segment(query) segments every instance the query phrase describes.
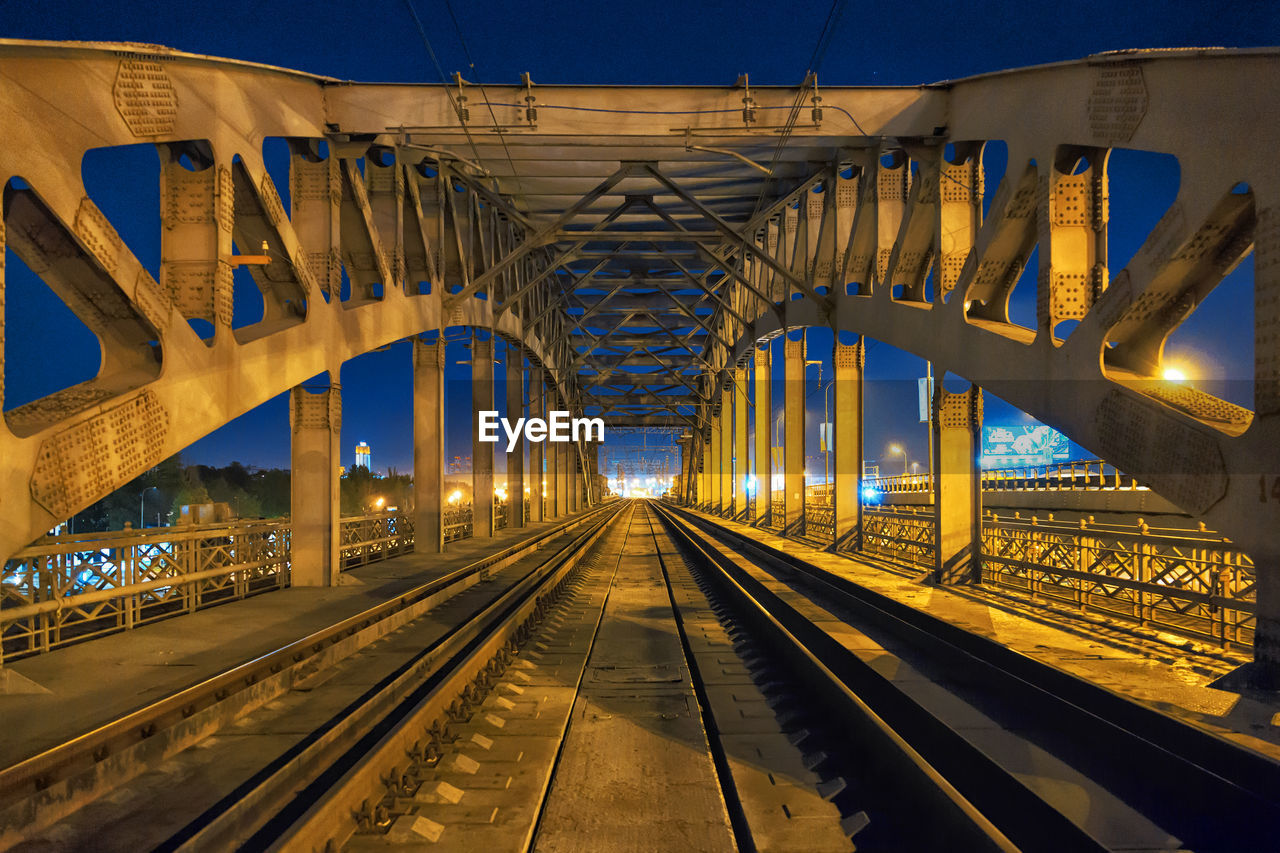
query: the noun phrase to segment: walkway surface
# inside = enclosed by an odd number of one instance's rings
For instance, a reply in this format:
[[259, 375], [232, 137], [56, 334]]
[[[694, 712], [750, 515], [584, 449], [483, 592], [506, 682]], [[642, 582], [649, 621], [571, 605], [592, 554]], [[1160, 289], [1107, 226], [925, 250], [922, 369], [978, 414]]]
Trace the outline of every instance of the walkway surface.
[[960, 588], [953, 590], [920, 580], [920, 570], [910, 577], [848, 555], [825, 552], [808, 543], [787, 538], [766, 530], [691, 509], [695, 515], [739, 533], [973, 633], [988, 637], [1014, 650], [1271, 757], [1280, 761], [1280, 695], [1238, 692], [1209, 686], [1229, 669], [1220, 660], [1202, 659], [1194, 653], [1136, 643], [1120, 645], [1104, 637], [1052, 625], [1019, 607]]
[[549, 522], [534, 523], [522, 529], [502, 529], [490, 540], [464, 539], [449, 543], [445, 554], [409, 554], [370, 564], [343, 573], [359, 582], [329, 587], [294, 587], [272, 591], [7, 663], [8, 667], [49, 692], [0, 695], [0, 767], [7, 767], [229, 669], [359, 613], [451, 571], [477, 561], [501, 549], [536, 536], [577, 516], [571, 515]]

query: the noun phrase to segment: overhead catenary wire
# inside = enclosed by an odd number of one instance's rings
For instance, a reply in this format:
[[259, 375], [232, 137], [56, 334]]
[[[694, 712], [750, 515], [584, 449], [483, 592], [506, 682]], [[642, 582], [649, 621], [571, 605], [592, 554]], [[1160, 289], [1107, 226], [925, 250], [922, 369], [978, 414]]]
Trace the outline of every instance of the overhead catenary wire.
[[522, 188], [522, 184], [505, 138], [500, 129], [498, 121], [483, 86], [479, 81], [475, 63], [469, 50], [450, 0], [445, 0], [446, 7], [451, 19], [465, 58], [471, 71], [476, 75], [476, 85], [485, 103], [507, 160], [518, 192]]
[[[845, 0], [833, 0], [809, 61], [807, 70], [790, 107], [786, 122], [776, 145], [768, 168], [767, 177], [763, 179], [751, 214], [746, 221], [751, 222], [757, 217], [762, 209], [770, 180], [776, 180], [776, 170], [786, 146], [799, 118], [806, 92], [806, 85], [815, 78], [830, 43], [841, 14]], [[733, 273], [735, 277], [742, 275], [746, 251], [740, 248], [736, 254]], [[743, 241], [753, 239], [752, 235], [741, 234]], [[719, 313], [723, 318], [723, 308]]]
[[461, 121], [462, 112], [461, 107], [449, 87], [449, 81], [440, 63], [428, 36], [425, 28], [411, 0], [404, 0], [405, 5], [409, 12], [429, 56], [440, 77], [444, 91], [461, 123], [463, 131], [477, 163], [483, 161], [470, 131], [465, 122]]

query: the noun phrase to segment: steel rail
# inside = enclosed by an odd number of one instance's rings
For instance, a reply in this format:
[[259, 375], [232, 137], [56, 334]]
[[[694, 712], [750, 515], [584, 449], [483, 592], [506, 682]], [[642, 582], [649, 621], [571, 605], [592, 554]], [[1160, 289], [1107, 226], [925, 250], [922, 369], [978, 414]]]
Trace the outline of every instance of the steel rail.
[[606, 515], [468, 620], [422, 653], [425, 666], [379, 689], [364, 705], [387, 704], [383, 699], [394, 694], [394, 704], [378, 715], [374, 725], [352, 726], [344, 738], [334, 737], [311, 755], [298, 754], [248, 791], [233, 793], [234, 801], [173, 849], [192, 851], [236, 848], [311, 851], [339, 846], [356, 831], [361, 806], [382, 783], [387, 767], [402, 761], [414, 743], [421, 739], [431, 720], [439, 718], [467, 684], [474, 679], [537, 607], [540, 598], [562, 581], [625, 508], [624, 502], [605, 504]]
[[[862, 738], [877, 740], [878, 751], [897, 759], [895, 763], [905, 771], [907, 785], [929, 801], [917, 800], [921, 807], [931, 806], [948, 813], [949, 819], [964, 827], [955, 837], [956, 849], [1014, 851], [1022, 850], [912, 745], [893, 723], [865, 701], [830, 664], [823, 649], [815, 648], [814, 626], [804, 624], [802, 619], [761, 585], [723, 560], [667, 507], [658, 507], [658, 512], [671, 536], [686, 547], [703, 567], [718, 571], [719, 585], [729, 593], [755, 631], [768, 635], [771, 647], [793, 660], [797, 672], [808, 670], [809, 682], [820, 681], [827, 695], [840, 710], [843, 724], [857, 731]], [[1083, 851], [1096, 848], [1079, 846], [1068, 849]]]
[[[942, 666], [988, 684], [1004, 705], [1037, 720], [1053, 719], [1069, 739], [1076, 769], [1090, 776], [1178, 837], [1189, 849], [1216, 851], [1265, 850], [1280, 833], [1280, 762], [1032, 658], [817, 567], [799, 557], [669, 505], [663, 509], [683, 530], [697, 529], [743, 556], [753, 553], [819, 587], [822, 600], [838, 602], [873, 624], [920, 648]], [[1082, 841], [1090, 839], [1063, 818], [1042, 823], [1046, 805], [1035, 796], [1021, 808], [1011, 808], [1010, 792], [994, 785], [993, 761], [824, 633], [826, 654], [860, 681], [860, 690], [869, 703], [888, 709], [886, 716], [917, 729], [908, 739], [951, 778], [963, 792], [1015, 841], [1032, 849], [1089, 850], [1087, 846], [1060, 845], [1070, 836], [1054, 835], [1065, 823]], [[745, 586], [791, 612], [791, 617], [815, 628], [753, 578], [737, 568]], [[721, 559], [717, 564], [729, 572], [736, 568]]]
[[[49, 749], [0, 770], [0, 847], [25, 828], [47, 823], [81, 806], [86, 800], [143, 772], [150, 760], [161, 760], [208, 734], [247, 707], [256, 707], [286, 689], [301, 669], [325, 657], [324, 652], [346, 641], [352, 641], [348, 654], [362, 645], [359, 635], [396, 627], [428, 610], [440, 600], [543, 547], [549, 540], [589, 523], [618, 506], [610, 502], [557, 525], [266, 654], [240, 664]], [[37, 796], [41, 801], [38, 808], [31, 800]], [[168, 731], [170, 738], [156, 737]], [[141, 748], [143, 755], [131, 754]]]

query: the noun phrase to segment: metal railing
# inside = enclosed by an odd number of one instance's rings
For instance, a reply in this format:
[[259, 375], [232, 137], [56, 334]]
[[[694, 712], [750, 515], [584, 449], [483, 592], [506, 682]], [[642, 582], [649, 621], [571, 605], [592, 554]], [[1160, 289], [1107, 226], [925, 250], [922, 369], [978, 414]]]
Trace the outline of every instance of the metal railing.
[[880, 493], [899, 493], [932, 492], [932, 478], [929, 473], [922, 474], [910, 474], [870, 478], [865, 478], [862, 482], [863, 491], [870, 489]]
[[6, 562], [0, 585], [0, 634], [4, 656], [34, 654], [70, 643], [285, 586], [289, 583], [290, 526], [288, 520], [269, 520], [68, 535], [41, 539]]
[[936, 538], [936, 526], [932, 508], [908, 506], [889, 508], [863, 506], [862, 548], [863, 552], [920, 567], [933, 566]]
[[443, 513], [443, 538], [445, 543], [472, 536], [473, 516], [471, 505], [467, 505], [451, 509], [446, 509]]
[[[1227, 646], [1252, 644], [1256, 609], [1254, 568], [1248, 557], [1212, 531], [1151, 527], [1140, 520], [1132, 525], [1099, 523], [1085, 519], [1069, 522], [988, 512], [983, 516], [981, 558], [983, 583], [1027, 594], [1032, 598], [1170, 631]], [[935, 559], [936, 530], [932, 507], [863, 507], [863, 552], [918, 568], [931, 568]]]
[[[289, 585], [291, 522], [286, 518], [68, 535], [42, 538], [6, 561], [0, 583], [0, 660], [47, 651], [62, 646]], [[413, 521], [408, 514], [381, 513], [341, 519], [339, 556], [344, 570], [409, 552], [413, 547]], [[464, 526], [470, 531], [470, 509]]]
[[414, 539], [414, 524], [412, 514], [383, 513], [341, 518], [340, 526], [341, 564], [344, 570], [413, 551]]
[[1020, 467], [993, 469], [980, 471], [983, 491], [1008, 491], [1012, 490], [1063, 491], [1098, 490], [1119, 491], [1146, 491], [1147, 487], [1139, 485], [1134, 479], [1101, 460], [1083, 460], [1033, 467]]
[[770, 509], [769, 526], [774, 529], [782, 529], [784, 525], [785, 509], [785, 502], [780, 496], [784, 493], [780, 492], [772, 492], [770, 502]]
[[1140, 624], [1166, 628], [1175, 632], [1227, 646], [1252, 644], [1256, 609], [1255, 574], [1252, 562], [1223, 538], [1207, 530], [1159, 529], [1141, 523], [1130, 525], [1045, 521], [1037, 518], [1003, 517], [990, 513], [985, 517], [982, 532], [982, 564], [984, 581], [1086, 611], [1092, 611]]
[[807, 538], [823, 540], [829, 543], [833, 537], [834, 523], [834, 508], [830, 503], [805, 501], [804, 534]]
[[[982, 491], [1146, 491], [1147, 487], [1139, 485], [1134, 479], [1101, 460], [1080, 460], [1039, 466], [1015, 467], [981, 470], [979, 474]], [[862, 487], [882, 494], [931, 493], [934, 486], [931, 473], [916, 473], [863, 479]]]

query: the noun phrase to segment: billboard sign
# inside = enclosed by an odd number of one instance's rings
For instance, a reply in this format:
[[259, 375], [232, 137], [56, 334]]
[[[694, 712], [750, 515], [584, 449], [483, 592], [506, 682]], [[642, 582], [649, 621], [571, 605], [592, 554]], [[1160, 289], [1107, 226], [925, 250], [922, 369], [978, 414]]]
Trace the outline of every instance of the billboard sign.
[[1071, 448], [1069, 440], [1061, 433], [1043, 424], [1032, 423], [1028, 425], [1004, 426], [983, 426], [981, 465], [983, 469], [1036, 466], [1071, 460]]

